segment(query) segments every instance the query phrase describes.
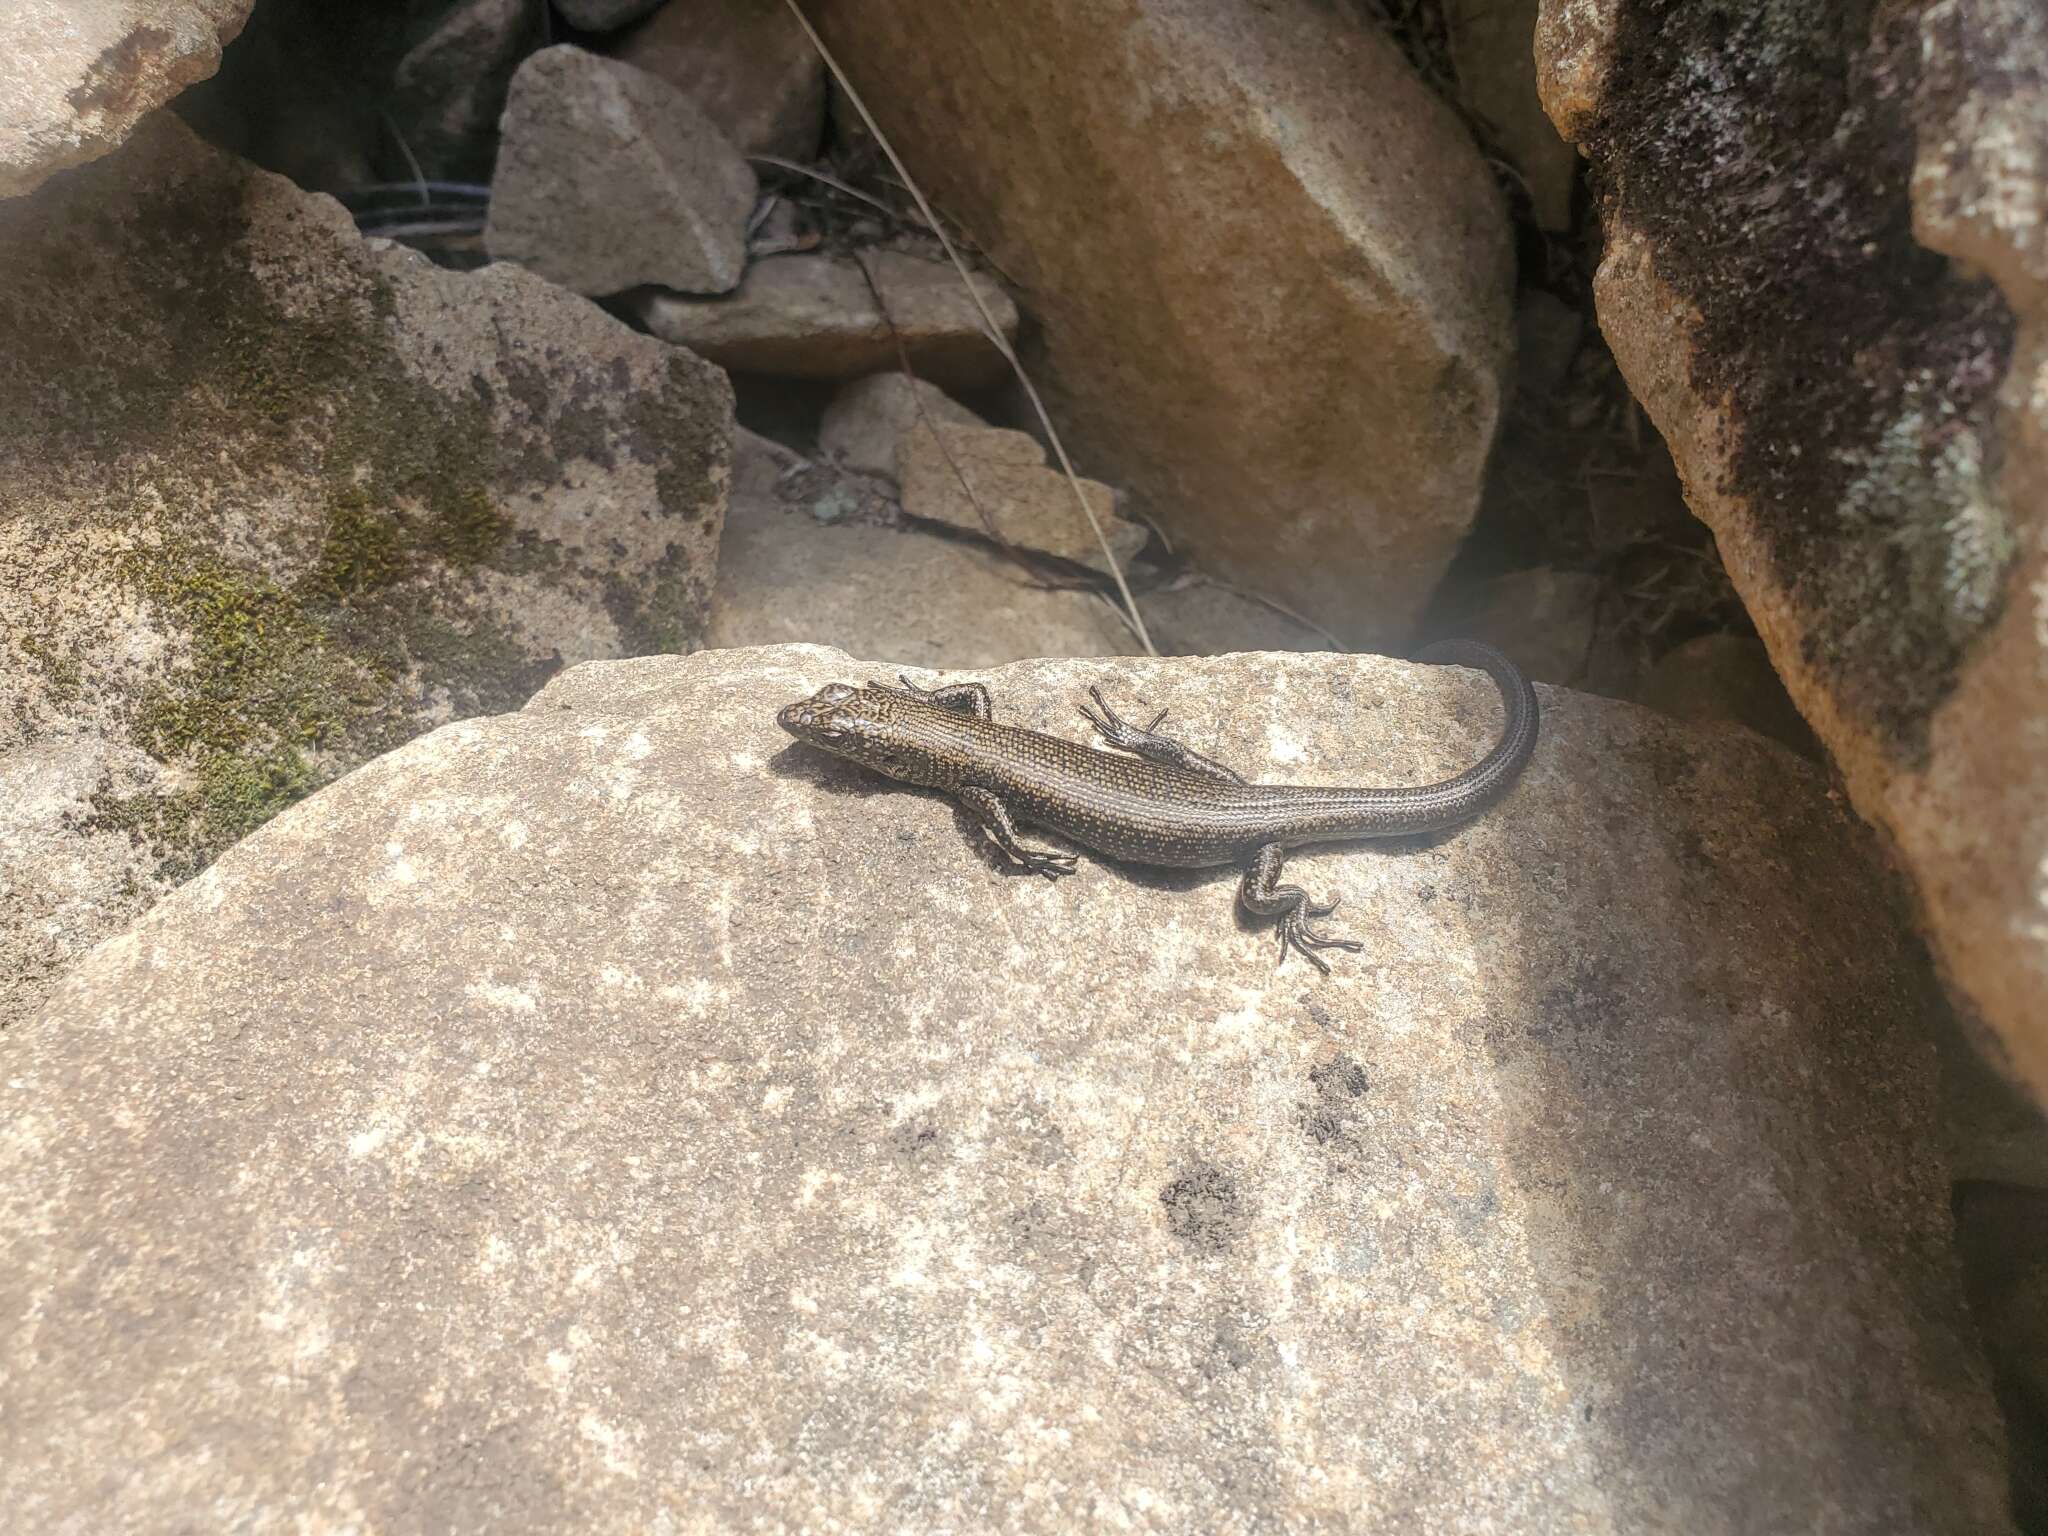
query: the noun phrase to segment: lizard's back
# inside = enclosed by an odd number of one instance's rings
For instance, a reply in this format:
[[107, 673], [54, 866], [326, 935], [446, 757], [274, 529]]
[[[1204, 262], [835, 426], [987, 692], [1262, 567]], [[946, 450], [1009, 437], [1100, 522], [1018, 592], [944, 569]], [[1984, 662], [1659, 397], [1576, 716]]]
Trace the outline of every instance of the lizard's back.
[[932, 771], [918, 779], [950, 792], [972, 787], [992, 791], [1020, 819], [1050, 828], [1113, 858], [1154, 865], [1192, 867], [1241, 862], [1258, 847], [1410, 833], [1423, 829], [1424, 818], [1470, 814], [1462, 805], [1433, 807], [1424, 800], [1433, 790], [1242, 784], [1151, 761], [1104, 751], [1051, 735], [974, 718], [937, 705], [907, 699], [898, 706], [900, 724]]

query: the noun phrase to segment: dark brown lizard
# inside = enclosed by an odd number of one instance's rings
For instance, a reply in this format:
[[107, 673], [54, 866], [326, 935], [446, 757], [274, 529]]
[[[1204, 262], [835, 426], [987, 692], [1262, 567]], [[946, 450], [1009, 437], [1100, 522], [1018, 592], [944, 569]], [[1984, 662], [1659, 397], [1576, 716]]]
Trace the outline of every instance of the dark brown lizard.
[[795, 737], [902, 781], [944, 791], [974, 815], [1000, 850], [1021, 866], [1053, 878], [1076, 872], [1075, 856], [1027, 846], [1018, 839], [1016, 821], [1037, 824], [1122, 862], [1177, 867], [1245, 864], [1239, 899], [1253, 913], [1278, 917], [1282, 960], [1292, 946], [1327, 974], [1320, 948], [1359, 949], [1359, 942], [1318, 933], [1310, 921], [1335, 911], [1338, 901], [1315, 902], [1299, 887], [1277, 883], [1287, 848], [1315, 842], [1409, 836], [1442, 830], [1478, 814], [1507, 792], [1535, 747], [1540, 712], [1534, 690], [1518, 668], [1497, 650], [1475, 642], [1453, 640], [1428, 649], [1417, 659], [1475, 667], [1488, 673], [1500, 689], [1506, 716], [1501, 738], [1480, 763], [1447, 781], [1414, 788], [1356, 788], [1250, 784], [1234, 771], [1157, 732], [1164, 710], [1144, 729], [1127, 723], [1091, 688], [1098, 711], [1081, 710], [1116, 753], [993, 721], [990, 693], [980, 682], [930, 689], [834, 683], [778, 712], [777, 721]]

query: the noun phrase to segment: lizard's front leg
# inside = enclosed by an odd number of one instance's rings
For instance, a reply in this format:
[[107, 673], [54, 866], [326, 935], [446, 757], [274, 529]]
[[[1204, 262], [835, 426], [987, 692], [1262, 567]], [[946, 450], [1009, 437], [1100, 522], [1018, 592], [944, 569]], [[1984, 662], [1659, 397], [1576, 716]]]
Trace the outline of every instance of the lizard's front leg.
[[1148, 760], [1240, 785], [1246, 782], [1240, 774], [1171, 738], [1158, 734], [1156, 729], [1166, 716], [1163, 708], [1146, 728], [1138, 728], [1121, 719], [1107, 703], [1099, 688], [1091, 687], [1090, 693], [1100, 711], [1099, 715], [1082, 705], [1080, 711], [1108, 744]]
[[1019, 839], [1008, 809], [996, 795], [985, 789], [970, 787], [957, 790], [957, 798], [978, 820], [987, 834], [1008, 857], [1025, 868], [1054, 879], [1077, 872], [1076, 856], [1026, 846]]
[[1315, 951], [1326, 948], [1339, 948], [1355, 952], [1364, 947], [1360, 941], [1318, 934], [1308, 920], [1334, 913], [1339, 903], [1337, 897], [1317, 905], [1301, 887], [1277, 884], [1286, 851], [1276, 842], [1259, 848], [1241, 882], [1240, 901], [1250, 911], [1261, 916], [1279, 915], [1280, 959], [1283, 963], [1289, 948], [1296, 949], [1326, 975], [1330, 967]]

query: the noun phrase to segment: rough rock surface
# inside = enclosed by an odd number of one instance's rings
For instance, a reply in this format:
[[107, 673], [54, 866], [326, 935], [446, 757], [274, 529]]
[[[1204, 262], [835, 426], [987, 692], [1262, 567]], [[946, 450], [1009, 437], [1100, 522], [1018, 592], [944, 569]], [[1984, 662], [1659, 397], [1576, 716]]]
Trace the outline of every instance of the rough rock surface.
[[823, 64], [783, 0], [720, 0], [715, 4], [689, 3], [665, 5], [608, 47], [615, 56], [666, 79], [694, 101], [743, 154], [777, 156], [807, 162], [816, 155], [825, 122], [826, 86]]
[[746, 227], [758, 194], [755, 174], [714, 123], [674, 86], [644, 70], [565, 44], [539, 50], [521, 63], [512, 81], [484, 239], [493, 258], [515, 261], [580, 293], [605, 296], [650, 283], [700, 293], [723, 293], [738, 285], [746, 265]]
[[1106, 603], [1086, 593], [1037, 587], [1009, 559], [962, 542], [875, 524], [847, 514], [858, 494], [828, 467], [809, 464], [743, 430], [736, 438], [733, 488], [722, 539], [707, 642], [716, 648], [816, 641], [882, 660], [924, 667], [984, 667], [1029, 657], [1119, 655], [1135, 649], [1128, 632]]
[[400, 125], [406, 145], [430, 177], [489, 180], [497, 157], [500, 118], [517, 65], [545, 39], [546, 10], [528, 0], [461, 0], [433, 18], [430, 26], [408, 47], [393, 70], [387, 110]]
[[1495, 576], [1464, 593], [1430, 629], [1430, 638], [1466, 637], [1492, 644], [1514, 659], [1533, 680], [1563, 684], [1579, 684], [1593, 642], [1601, 582], [1589, 573], [1536, 567]]
[[0, 199], [28, 193], [56, 172], [103, 155], [120, 144], [144, 117], [191, 83], [211, 75], [219, 65], [221, 49], [236, 36], [251, 11], [253, 0], [9, 0], [0, 10]]
[[[1078, 505], [1064, 472], [1046, 463], [1045, 449], [1028, 433], [974, 424], [910, 433], [899, 441], [898, 475], [904, 512], [1107, 571], [1101, 541]], [[1126, 564], [1149, 537], [1145, 528], [1117, 516], [1117, 495], [1111, 487], [1084, 478], [1081, 487], [1120, 565]]]
[[1276, 597], [1355, 644], [1402, 643], [1467, 528], [1477, 502], [1511, 351], [1511, 253], [1506, 222], [1490, 176], [1452, 112], [1421, 85], [1392, 43], [1325, 0], [1136, 0], [1116, 5], [1027, 0], [976, 9], [970, 24], [950, 7], [829, 0], [814, 11], [829, 44], [926, 190], [1029, 299], [1043, 347], [1028, 360], [1081, 471], [1117, 486], [1203, 568]]
[[1532, 216], [1542, 229], [1564, 232], [1572, 227], [1572, 203], [1579, 157], [1545, 115], [1537, 87], [1533, 42], [1541, 0], [1445, 0], [1443, 13], [1459, 100], [1488, 127], [1498, 151], [1510, 160], [1528, 194]]
[[0, 1024], [34, 1006], [56, 971], [282, 805], [366, 758], [456, 715], [513, 708], [565, 661], [690, 646], [702, 638], [727, 476], [730, 390], [715, 370], [510, 267], [462, 277], [357, 235], [338, 206], [206, 148], [166, 115], [114, 153], [0, 210], [0, 691]]
[[[856, 256], [806, 253], [754, 260], [736, 292], [720, 299], [650, 291], [637, 296], [637, 314], [650, 331], [734, 371], [809, 378], [850, 378], [900, 366], [899, 339], [916, 375], [949, 389], [972, 389], [1009, 377], [1008, 366], [985, 334], [977, 311], [956, 270], [945, 262], [898, 251], [873, 249]], [[1007, 337], [1015, 337], [1018, 321], [1016, 305], [993, 279], [977, 276], [977, 288]], [[874, 302], [878, 289], [887, 319]]]
[[2040, 1452], [2048, 1443], [2048, 1188], [1979, 1183], [1959, 1188], [1955, 1199], [1958, 1241], [1974, 1316], [1984, 1338], [1997, 1395], [2013, 1429], [2012, 1501], [2019, 1530], [2031, 1533], [2048, 1527], [2048, 1461]]
[[1638, 0], [1548, 0], [1539, 37], [1546, 108], [1591, 158], [1603, 186], [1607, 252], [1596, 286], [1601, 323], [1632, 388], [1659, 427], [1793, 698], [1841, 767], [1857, 808], [1888, 834], [1917, 884], [1924, 924], [1961, 1004], [1990, 1024], [2017, 1071], [2048, 1099], [2048, 523], [2048, 55], [2048, 14], [2033, 0], [1884, 7], [1853, 25], [1823, 6], [1714, 3], [1675, 9]]
[[[609, 31], [627, 26], [664, 4], [664, 0], [553, 0], [554, 6], [568, 22], [577, 27], [593, 31]], [[714, 8], [689, 1], [685, 8], [699, 13]]]
[[1773, 667], [1766, 646], [1752, 636], [1723, 633], [1701, 636], [1678, 645], [1659, 659], [1644, 681], [1638, 699], [1646, 706], [1679, 719], [1695, 721], [1731, 720], [1813, 758], [1824, 756], [1812, 732], [1791, 701]]
[[1137, 600], [1151, 637], [1161, 655], [1219, 655], [1245, 651], [1324, 651], [1336, 649], [1326, 636], [1236, 589], [1196, 575], [1145, 593]]
[[[1865, 833], [1825, 799], [1819, 774], [1769, 744], [1700, 739], [1641, 710], [1552, 691], [1536, 760], [1504, 808], [1428, 848], [1330, 850], [1292, 865], [1369, 945], [1323, 981], [1230, 916], [1237, 876], [1005, 878], [949, 808], [789, 742], [771, 710], [830, 681], [889, 675], [829, 649], [799, 647], [591, 665], [562, 675], [516, 715], [451, 725], [369, 765], [279, 818], [82, 965], [10, 1047], [0, 1086], [0, 1500], [39, 1529], [170, 1531], [195, 1525], [647, 1529], [680, 1509], [713, 1528], [1225, 1531], [2004, 1531], [1998, 1427], [1956, 1283], [1914, 947], [1865, 874]], [[1356, 657], [1253, 656], [1210, 661], [1032, 661], [989, 678], [1004, 719], [1069, 732], [1085, 684], [1171, 713], [1195, 744], [1263, 777], [1420, 782], [1471, 761], [1498, 725], [1484, 678]]]
[[839, 390], [824, 411], [818, 430], [820, 449], [847, 468], [897, 480], [899, 444], [927, 421], [938, 426], [983, 426], [981, 418], [926, 381], [893, 370], [856, 380]]

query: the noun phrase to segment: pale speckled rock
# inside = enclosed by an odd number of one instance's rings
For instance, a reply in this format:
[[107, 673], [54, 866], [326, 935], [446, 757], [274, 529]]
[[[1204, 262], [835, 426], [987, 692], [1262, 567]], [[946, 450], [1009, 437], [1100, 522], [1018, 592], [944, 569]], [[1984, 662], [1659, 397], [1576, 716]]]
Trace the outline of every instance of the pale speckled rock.
[[0, 674], [0, 1026], [34, 1009], [58, 970], [270, 812], [366, 758], [451, 717], [514, 707], [564, 662], [697, 644], [704, 632], [728, 466], [731, 394], [719, 373], [513, 267], [460, 276], [356, 234], [340, 207], [205, 147], [166, 114], [116, 152], [0, 209]]
[[[1235, 872], [1132, 878], [1093, 861], [1059, 884], [1000, 874], [958, 814], [788, 741], [770, 712], [824, 683], [890, 671], [808, 646], [592, 665], [563, 674], [516, 715], [452, 725], [376, 761], [279, 818], [82, 965], [10, 1046], [0, 1085], [0, 1499], [34, 1529], [651, 1529], [683, 1510], [706, 1530], [1148, 1530], [1982, 1533], [2006, 1530], [1999, 1431], [1957, 1288], [1915, 949], [1868, 879], [1866, 839], [1809, 767], [1764, 742], [1701, 738], [1641, 710], [1552, 690], [1536, 759], [1504, 807], [1433, 847], [1329, 850], [1290, 865], [1368, 945], [1322, 981], [1232, 917]], [[1066, 732], [1091, 681], [1260, 778], [1422, 782], [1470, 762], [1498, 727], [1484, 678], [1357, 657], [1256, 656], [1206, 661], [1036, 661], [987, 674], [1001, 719]]]
[[[904, 512], [1106, 571], [1109, 567], [1101, 544], [1063, 471], [1047, 464], [1044, 448], [1028, 433], [983, 425], [953, 426], [905, 434], [898, 443], [898, 472]], [[1144, 527], [1119, 517], [1115, 489], [1085, 478], [1080, 487], [1119, 565], [1126, 565], [1149, 537]]]
[[[870, 250], [857, 257], [818, 253], [771, 256], [751, 263], [737, 292], [717, 299], [651, 291], [634, 296], [635, 313], [652, 333], [708, 358], [731, 371], [809, 378], [852, 378], [900, 366], [899, 338], [917, 375], [950, 390], [981, 387], [1009, 377], [1008, 366], [984, 333], [976, 307], [951, 264], [892, 250]], [[977, 275], [976, 286], [1005, 335], [1014, 338], [1018, 322], [1016, 306], [993, 278]], [[887, 310], [886, 322], [858, 262], [864, 261]]]
[[493, 258], [514, 261], [579, 293], [603, 296], [651, 283], [699, 293], [724, 293], [738, 285], [746, 265], [746, 226], [758, 195], [755, 173], [709, 117], [666, 80], [624, 63], [564, 43], [527, 56], [512, 78], [484, 238]]
[[817, 153], [825, 121], [826, 89], [824, 65], [783, 0], [687, 0], [660, 9], [607, 46], [615, 56], [664, 78], [691, 98], [743, 154], [776, 156], [808, 163]]
[[0, 199], [28, 193], [56, 172], [103, 155], [122, 143], [144, 117], [189, 85], [211, 75], [219, 65], [222, 48], [236, 37], [251, 11], [253, 0], [9, 0], [0, 10]]
[[1417, 79], [1392, 41], [1331, 0], [1131, 0], [1117, 5], [1025, 0], [977, 8], [819, 0], [809, 13], [922, 187], [1030, 301], [1035, 351], [1027, 360], [1079, 469], [1116, 486], [1202, 568], [1272, 596], [1356, 646], [1402, 645], [1472, 521], [1510, 364], [1513, 260], [1507, 221], [1489, 173], [1453, 113]]
[[928, 422], [940, 426], [982, 426], [982, 419], [928, 382], [893, 370], [855, 380], [838, 391], [825, 410], [819, 424], [819, 446], [824, 453], [850, 469], [897, 480], [899, 450], [902, 439]]
[[1540, 73], [1550, 115], [1589, 155], [1603, 185], [1606, 251], [1595, 287], [1601, 323], [1628, 382], [1661, 432], [1794, 701], [1839, 765], [1856, 808], [1884, 831], [1916, 883], [1924, 926], [1962, 1009], [1983, 1019], [2014, 1069], [2048, 1103], [2048, 286], [2048, 11], [2035, 0], [1957, 0], [1879, 8], [1868, 25], [1789, 0], [1748, 7], [1666, 7], [1641, 0], [1546, 0], [1539, 37]]
[[862, 493], [844, 477], [743, 431], [736, 434], [733, 488], [723, 531], [707, 641], [718, 648], [806, 641], [831, 645], [876, 658], [921, 667], [979, 667], [1032, 657], [1118, 655], [1134, 650], [1134, 641], [1106, 603], [1090, 594], [1034, 586], [1012, 561], [962, 542], [843, 516]]

